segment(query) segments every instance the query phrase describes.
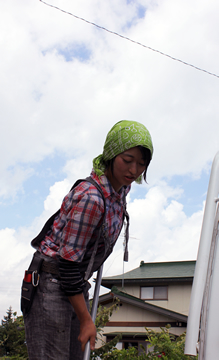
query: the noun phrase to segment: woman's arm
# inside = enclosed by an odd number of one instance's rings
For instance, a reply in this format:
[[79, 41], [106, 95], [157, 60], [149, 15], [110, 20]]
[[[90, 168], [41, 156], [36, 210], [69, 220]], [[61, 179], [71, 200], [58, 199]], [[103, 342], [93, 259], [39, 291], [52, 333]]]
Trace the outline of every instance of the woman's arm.
[[80, 195], [74, 195], [74, 197], [69, 205], [69, 210], [66, 211], [66, 219], [67, 221], [62, 233], [59, 255], [59, 270], [61, 281], [61, 287], [67, 296], [75, 311], [80, 323], [80, 333], [78, 339], [81, 343], [82, 347], [82, 351], [84, 351], [86, 343], [90, 340], [90, 347], [92, 351], [95, 346], [96, 332], [96, 328], [88, 311], [84, 297], [83, 290], [86, 283], [81, 273], [80, 274], [79, 264], [87, 249], [87, 245], [93, 235], [94, 230], [98, 227], [104, 213], [104, 208], [103, 199], [96, 188], [90, 192]]
[[83, 293], [68, 297], [70, 302], [74, 308], [76, 314], [80, 322], [80, 333], [78, 339], [81, 343], [82, 351], [84, 351], [86, 343], [90, 340], [90, 346], [91, 350], [94, 350], [95, 346], [96, 332], [96, 328], [88, 311], [87, 308], [84, 297]]
[[90, 339], [90, 345], [92, 351], [95, 346], [96, 330], [95, 326], [89, 313], [87, 307], [84, 297], [83, 293], [83, 289], [85, 282], [80, 273], [79, 267], [78, 263], [77, 263], [63, 259], [60, 256], [59, 261], [59, 270], [61, 281], [61, 288], [66, 294], [79, 320], [80, 324], [80, 333], [78, 339], [81, 343], [83, 352], [86, 344]]

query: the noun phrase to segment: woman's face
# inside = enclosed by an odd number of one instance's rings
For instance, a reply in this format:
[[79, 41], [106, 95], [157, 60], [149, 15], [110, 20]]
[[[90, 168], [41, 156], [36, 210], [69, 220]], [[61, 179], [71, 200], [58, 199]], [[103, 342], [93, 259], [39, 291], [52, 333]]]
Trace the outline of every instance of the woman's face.
[[128, 186], [134, 181], [145, 171], [146, 165], [141, 152], [137, 146], [127, 150], [117, 156], [116, 157], [113, 164], [113, 175], [110, 168], [106, 170], [105, 174], [109, 180], [115, 191], [118, 192], [124, 185]]

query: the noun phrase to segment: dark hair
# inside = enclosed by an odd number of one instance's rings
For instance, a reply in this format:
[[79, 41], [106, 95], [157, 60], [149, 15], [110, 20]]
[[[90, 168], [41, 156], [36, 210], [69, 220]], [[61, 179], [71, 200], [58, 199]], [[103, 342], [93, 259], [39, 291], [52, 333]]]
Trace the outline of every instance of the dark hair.
[[[146, 183], [146, 177], [147, 169], [150, 163], [151, 159], [151, 153], [149, 149], [142, 146], [138, 146], [139, 150], [140, 149], [142, 156], [143, 159], [145, 163], [145, 169], [143, 173], [143, 178]], [[110, 160], [106, 161], [105, 162], [106, 169], [109, 167], [113, 176], [113, 166], [116, 156]]]
[[113, 176], [113, 166], [116, 156], [115, 157], [111, 159], [104, 162], [106, 169], [110, 168], [112, 174]]
[[140, 149], [144, 162], [145, 160], [145, 165], [146, 167], [143, 173], [143, 178], [146, 183], [146, 177], [147, 169], [150, 163], [151, 159], [151, 153], [149, 149], [142, 146], [138, 146], [139, 150]]

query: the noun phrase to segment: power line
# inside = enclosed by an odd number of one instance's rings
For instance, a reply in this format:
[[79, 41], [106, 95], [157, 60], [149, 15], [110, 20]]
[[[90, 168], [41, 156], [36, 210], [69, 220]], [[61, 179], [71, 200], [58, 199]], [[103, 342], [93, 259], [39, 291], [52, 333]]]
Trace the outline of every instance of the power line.
[[216, 77], [219, 78], [219, 75], [215, 74], [191, 64], [179, 59], [167, 54], [160, 51], [151, 47], [145, 45], [120, 34], [110, 30], [102, 26], [96, 24], [83, 18], [73, 14], [53, 5], [47, 3], [42, 0], [39, 0], [39, 1], [48, 6], [56, 9], [64, 13], [72, 16], [87, 23], [105, 31], [112, 34], [117, 36], [121, 38], [129, 41], [133, 43], [148, 49], [149, 50], [156, 52], [175, 61], [179, 62], [183, 64], [191, 67], [197, 70], [204, 72], [208, 74]]

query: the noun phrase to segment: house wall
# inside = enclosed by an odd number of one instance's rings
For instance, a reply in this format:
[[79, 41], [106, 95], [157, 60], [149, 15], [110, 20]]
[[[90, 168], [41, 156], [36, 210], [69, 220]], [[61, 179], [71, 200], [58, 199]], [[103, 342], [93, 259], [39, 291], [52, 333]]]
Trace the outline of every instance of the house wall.
[[[116, 322], [118, 326], [104, 326], [104, 334], [111, 333], [129, 333], [127, 332], [134, 333], [145, 333], [145, 325], [140, 326], [136, 326], [136, 322], [141, 322], [148, 323], [146, 322], [157, 323], [170, 323], [175, 321], [172, 318], [154, 313], [122, 302], [122, 307], [120, 303], [119, 310], [114, 311], [110, 319], [110, 322]], [[187, 328], [181, 327], [171, 327], [171, 333], [177, 335], [182, 334]], [[160, 325], [154, 327], [150, 326], [150, 328], [156, 331], [160, 331]], [[97, 348], [101, 346], [101, 342], [99, 340], [96, 345]], [[103, 335], [102, 340], [106, 341], [106, 337]], [[107, 307], [111, 305], [106, 305]]]
[[[181, 284], [179, 285], [168, 285], [168, 300], [146, 300], [147, 302], [173, 311], [178, 312], [184, 315], [188, 315], [189, 309], [190, 300], [192, 285], [190, 284]], [[120, 288], [121, 291], [124, 291], [133, 296], [140, 298], [140, 286], [125, 286], [125, 289]]]
[[116, 311], [114, 311], [110, 319], [110, 321], [124, 321], [137, 322], [141, 321], [148, 322], [162, 322], [173, 321], [175, 320], [170, 320], [170, 318], [144, 309], [139, 308], [135, 306], [125, 303], [120, 303], [119, 309]]

